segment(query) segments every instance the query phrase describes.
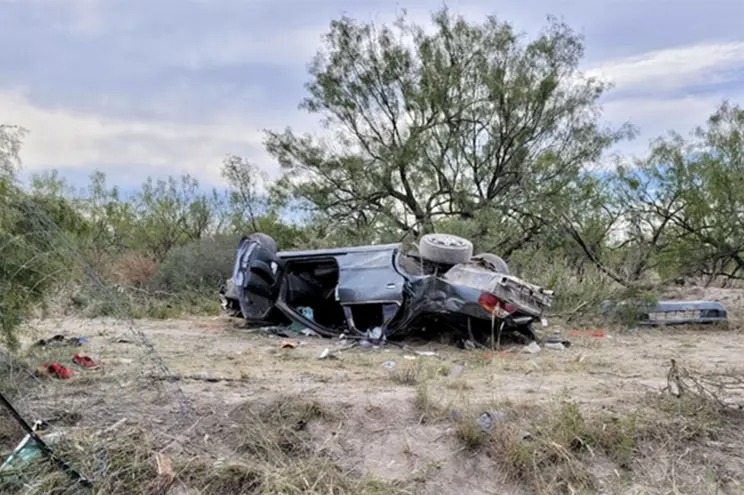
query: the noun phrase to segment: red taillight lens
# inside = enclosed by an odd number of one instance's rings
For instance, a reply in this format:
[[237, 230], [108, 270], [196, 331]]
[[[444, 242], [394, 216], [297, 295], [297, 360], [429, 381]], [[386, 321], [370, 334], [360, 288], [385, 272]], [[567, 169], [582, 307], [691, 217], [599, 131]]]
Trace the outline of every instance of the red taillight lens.
[[488, 312], [497, 317], [504, 318], [513, 313], [516, 309], [512, 304], [504, 303], [494, 295], [489, 293], [482, 293], [479, 297], [478, 304]]

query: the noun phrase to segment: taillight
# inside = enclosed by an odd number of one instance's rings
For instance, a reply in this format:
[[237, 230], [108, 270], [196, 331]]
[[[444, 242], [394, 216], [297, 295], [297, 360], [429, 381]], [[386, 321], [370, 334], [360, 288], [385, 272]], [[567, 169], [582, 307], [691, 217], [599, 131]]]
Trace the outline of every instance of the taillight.
[[500, 301], [495, 295], [488, 293], [482, 293], [479, 297], [478, 304], [489, 313], [500, 318], [504, 318], [516, 311], [516, 307], [510, 304]]

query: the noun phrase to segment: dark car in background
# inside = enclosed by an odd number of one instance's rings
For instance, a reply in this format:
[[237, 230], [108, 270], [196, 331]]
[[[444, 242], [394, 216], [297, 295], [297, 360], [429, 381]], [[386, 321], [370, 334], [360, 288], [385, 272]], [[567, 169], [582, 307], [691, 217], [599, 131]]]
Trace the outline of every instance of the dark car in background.
[[508, 265], [499, 257], [491, 254], [473, 255], [473, 245], [464, 238], [444, 234], [430, 234], [422, 237], [416, 250], [404, 250], [402, 244], [373, 245], [333, 249], [278, 252], [274, 240], [263, 234], [253, 234], [242, 239], [238, 245], [232, 277], [221, 291], [223, 309], [230, 314], [260, 324], [275, 325], [297, 322], [325, 336], [337, 336], [343, 333], [380, 338], [400, 336], [416, 331], [439, 332], [447, 330], [460, 332], [465, 338], [482, 339], [496, 332], [517, 334], [533, 339], [531, 324], [541, 318], [552, 302], [553, 292], [510, 275]]

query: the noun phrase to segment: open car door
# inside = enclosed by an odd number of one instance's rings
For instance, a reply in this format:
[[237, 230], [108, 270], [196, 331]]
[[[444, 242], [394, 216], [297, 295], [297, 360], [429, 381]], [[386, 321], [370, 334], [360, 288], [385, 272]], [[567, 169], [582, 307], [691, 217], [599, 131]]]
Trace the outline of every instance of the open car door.
[[258, 236], [248, 236], [242, 240], [238, 246], [236, 260], [232, 277], [235, 286], [242, 315], [246, 320], [258, 322], [267, 321], [277, 299], [284, 272], [282, 267], [283, 263], [277, 258], [275, 246], [265, 242]]

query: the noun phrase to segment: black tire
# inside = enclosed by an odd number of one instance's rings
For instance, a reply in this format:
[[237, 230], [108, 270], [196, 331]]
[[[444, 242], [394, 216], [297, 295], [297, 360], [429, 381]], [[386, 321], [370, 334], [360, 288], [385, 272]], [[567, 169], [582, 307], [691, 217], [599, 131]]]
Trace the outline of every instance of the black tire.
[[277, 254], [277, 245], [273, 238], [265, 234], [261, 233], [256, 233], [246, 236], [245, 238], [256, 242], [272, 254]]
[[492, 265], [498, 273], [502, 273], [507, 275], [511, 274], [507, 263], [500, 257], [491, 253], [481, 253], [474, 257], [474, 259], [486, 261]]
[[473, 253], [473, 246], [471, 242], [461, 237], [447, 234], [427, 234], [422, 237], [419, 243], [419, 253], [422, 258], [432, 262], [451, 265], [468, 262], [471, 258]]

